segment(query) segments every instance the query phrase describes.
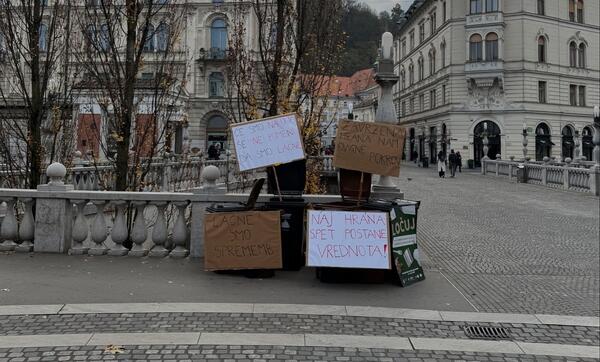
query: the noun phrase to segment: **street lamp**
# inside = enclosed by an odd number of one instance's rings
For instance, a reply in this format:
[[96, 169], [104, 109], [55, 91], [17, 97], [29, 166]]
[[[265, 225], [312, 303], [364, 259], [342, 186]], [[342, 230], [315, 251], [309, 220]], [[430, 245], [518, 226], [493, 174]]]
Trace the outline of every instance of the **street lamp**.
[[594, 106], [593, 116], [594, 118], [593, 126], [594, 128], [593, 142], [594, 146], [593, 153], [593, 159], [595, 162], [596, 167], [600, 167], [600, 109], [598, 106]]
[[526, 162], [527, 160], [527, 154], [528, 150], [527, 148], [528, 144], [528, 140], [527, 138], [528, 134], [527, 127], [526, 123], [523, 123], [523, 128], [522, 132], [523, 138], [522, 142], [523, 148], [523, 162]]

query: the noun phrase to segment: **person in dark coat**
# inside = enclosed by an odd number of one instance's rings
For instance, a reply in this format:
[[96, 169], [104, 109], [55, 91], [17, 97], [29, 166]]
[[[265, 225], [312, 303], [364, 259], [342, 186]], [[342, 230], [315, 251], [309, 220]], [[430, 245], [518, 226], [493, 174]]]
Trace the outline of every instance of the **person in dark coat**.
[[214, 160], [218, 159], [218, 155], [219, 153], [215, 145], [216, 144], [211, 144], [208, 149], [208, 157], [210, 160]]
[[449, 177], [455, 177], [456, 170], [458, 165], [457, 158], [457, 156], [453, 149], [452, 149], [450, 154], [448, 158], [450, 168], [451, 176]]
[[461, 174], [462, 171], [462, 157], [460, 153], [460, 152], [457, 151], [457, 161], [458, 169]]

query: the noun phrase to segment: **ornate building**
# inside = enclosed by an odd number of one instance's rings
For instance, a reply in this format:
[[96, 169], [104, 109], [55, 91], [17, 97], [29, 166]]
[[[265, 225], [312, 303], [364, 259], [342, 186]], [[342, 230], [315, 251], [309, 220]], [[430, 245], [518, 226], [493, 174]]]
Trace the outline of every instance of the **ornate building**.
[[448, 152], [450, 148], [460, 151], [464, 162], [471, 158], [477, 166], [483, 155], [482, 132], [487, 131], [489, 142], [488, 156], [495, 159], [496, 155], [522, 157], [522, 135], [524, 126], [530, 138], [528, 156], [540, 160], [546, 156], [561, 158], [576, 157], [576, 138], [581, 137], [579, 155], [591, 158], [592, 106], [600, 103], [600, 6], [598, 1], [564, 0], [416, 0], [406, 13], [395, 39], [395, 70], [401, 78], [395, 89], [395, 99], [400, 123], [407, 127], [406, 160], [427, 158], [434, 163], [439, 150]]

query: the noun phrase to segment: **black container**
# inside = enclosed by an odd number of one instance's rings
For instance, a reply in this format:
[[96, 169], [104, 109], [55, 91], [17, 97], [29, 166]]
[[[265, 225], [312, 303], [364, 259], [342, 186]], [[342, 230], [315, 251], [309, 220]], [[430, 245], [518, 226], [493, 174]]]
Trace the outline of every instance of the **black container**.
[[[268, 185], [268, 192], [272, 194], [278, 194], [277, 183], [278, 182], [280, 190], [283, 195], [301, 195], [304, 190], [306, 182], [306, 160], [300, 160], [272, 167], [267, 167]], [[277, 179], [276, 181], [274, 171], [273, 168], [277, 174]]]
[[300, 270], [305, 264], [305, 260], [303, 242], [304, 215], [306, 204], [302, 198], [290, 197], [285, 197], [282, 202], [278, 198], [274, 198], [265, 204], [264, 209], [269, 210], [282, 210], [281, 232], [282, 242], [282, 258], [283, 270], [292, 271]]

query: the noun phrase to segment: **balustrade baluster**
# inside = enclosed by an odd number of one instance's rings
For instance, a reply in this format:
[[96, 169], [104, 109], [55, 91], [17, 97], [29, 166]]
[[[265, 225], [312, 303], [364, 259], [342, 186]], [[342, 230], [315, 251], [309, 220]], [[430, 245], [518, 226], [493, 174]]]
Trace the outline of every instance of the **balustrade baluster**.
[[113, 222], [113, 226], [110, 234], [111, 238], [115, 245], [108, 251], [108, 255], [115, 256], [122, 256], [126, 255], [130, 250], [123, 246], [123, 244], [128, 238], [128, 231], [126, 218], [127, 202], [125, 201], [116, 201], [112, 203], [116, 209], [116, 214], [115, 218]]
[[77, 214], [73, 225], [72, 236], [73, 242], [68, 254], [75, 255], [81, 255], [86, 254], [89, 248], [84, 246], [83, 242], [84, 243], [88, 236], [88, 224], [85, 218], [84, 209], [87, 203], [87, 200], [71, 200], [71, 203], [76, 205], [77, 210]]
[[88, 254], [97, 256], [100, 255], [105, 255], [108, 251], [108, 249], [104, 243], [108, 237], [108, 233], [104, 211], [107, 202], [103, 200], [94, 200], [93, 203], [96, 207], [96, 214], [92, 226], [91, 235], [92, 241], [96, 244], [88, 250]]
[[35, 226], [32, 208], [33, 199], [29, 198], [21, 200], [24, 206], [24, 214], [20, 224], [19, 229], [18, 235], [21, 242], [15, 249], [16, 251], [21, 252], [31, 252], [33, 249], [33, 245]]
[[0, 227], [0, 239], [4, 240], [0, 245], [0, 251], [11, 251], [15, 249], [17, 245], [16, 242], [18, 230], [17, 221], [15, 214], [15, 198], [3, 199], [6, 203], [6, 213]]
[[175, 248], [171, 251], [170, 255], [171, 257], [180, 258], [186, 257], [189, 253], [189, 250], [185, 247], [188, 239], [188, 230], [185, 219], [185, 211], [188, 205], [188, 202], [177, 202], [174, 203], [178, 210], [178, 215], [173, 230], [173, 241]]
[[169, 250], [165, 248], [166, 243], [168, 235], [167, 225], [165, 217], [165, 209], [168, 203], [164, 202], [154, 202], [153, 205], [155, 205], [157, 209], [157, 218], [152, 231], [152, 240], [155, 245], [150, 251], [149, 255], [153, 257], [164, 257], [169, 254]]
[[129, 256], [140, 257], [144, 256], [148, 253], [148, 249], [144, 245], [147, 238], [147, 227], [145, 222], [144, 211], [147, 203], [144, 201], [137, 201], [132, 203], [136, 210], [136, 215], [131, 233], [131, 239], [134, 244], [128, 254]]

